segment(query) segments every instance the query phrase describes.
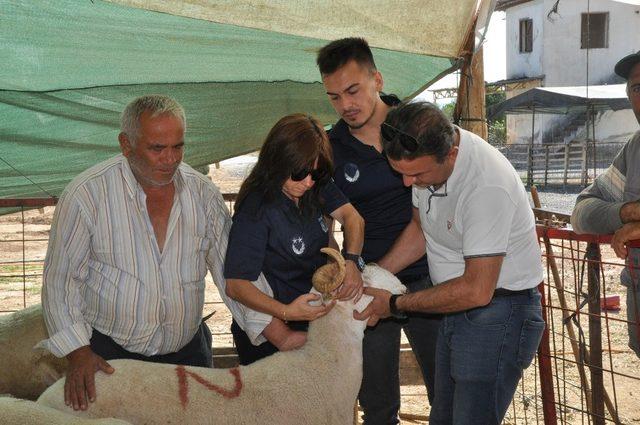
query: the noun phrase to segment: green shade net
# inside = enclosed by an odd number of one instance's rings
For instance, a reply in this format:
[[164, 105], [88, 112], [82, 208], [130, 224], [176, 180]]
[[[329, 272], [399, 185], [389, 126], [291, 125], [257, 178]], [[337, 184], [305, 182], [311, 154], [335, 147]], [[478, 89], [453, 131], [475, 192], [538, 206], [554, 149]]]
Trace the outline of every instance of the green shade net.
[[[0, 41], [2, 45], [0, 75], [0, 198], [58, 196], [69, 181], [80, 172], [118, 152], [119, 115], [129, 101], [143, 94], [158, 93], [172, 96], [184, 106], [187, 114], [187, 127], [185, 161], [196, 168], [258, 149], [270, 128], [281, 116], [295, 112], [310, 113], [327, 125], [337, 119], [326, 97], [315, 63], [316, 52], [326, 41], [186, 18], [94, 0], [18, 1], [0, 1]], [[374, 49], [377, 64], [385, 79], [385, 91], [404, 97], [410, 96], [451, 67], [450, 59]]]

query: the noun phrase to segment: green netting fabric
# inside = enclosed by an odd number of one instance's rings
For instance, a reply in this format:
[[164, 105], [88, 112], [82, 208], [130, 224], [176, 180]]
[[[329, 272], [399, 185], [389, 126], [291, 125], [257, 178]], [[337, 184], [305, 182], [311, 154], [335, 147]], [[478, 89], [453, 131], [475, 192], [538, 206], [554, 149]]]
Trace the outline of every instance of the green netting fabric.
[[[161, 93], [175, 97], [186, 108], [188, 125], [185, 161], [197, 168], [233, 156], [258, 149], [271, 125], [283, 115], [294, 112], [310, 113], [329, 124], [336, 119], [323, 90], [315, 64], [316, 50], [327, 41], [220, 24], [128, 7], [96, 0], [0, 1], [0, 62], [0, 192], [0, 198], [59, 195], [66, 184], [79, 172], [118, 152], [119, 114], [129, 101], [142, 94]], [[385, 91], [407, 97], [451, 66], [447, 59], [376, 49], [377, 63], [385, 78]]]

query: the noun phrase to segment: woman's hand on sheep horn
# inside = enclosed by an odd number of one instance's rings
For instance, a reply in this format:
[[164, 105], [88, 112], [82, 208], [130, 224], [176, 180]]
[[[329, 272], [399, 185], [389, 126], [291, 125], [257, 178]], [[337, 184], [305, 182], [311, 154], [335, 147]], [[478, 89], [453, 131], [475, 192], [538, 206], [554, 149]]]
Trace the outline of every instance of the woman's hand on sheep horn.
[[89, 346], [83, 346], [73, 351], [66, 356], [69, 361], [64, 388], [65, 404], [73, 406], [73, 410], [86, 410], [88, 406], [87, 399], [87, 395], [90, 402], [96, 401], [95, 380], [94, 374], [99, 370], [109, 374], [113, 373], [114, 369], [100, 356], [94, 353]]
[[358, 302], [362, 296], [364, 287], [361, 273], [353, 261], [346, 261], [346, 273], [342, 284], [337, 289], [334, 297], [342, 301], [346, 300], [353, 299], [354, 304]]
[[317, 306], [310, 305], [309, 302], [321, 300], [321, 296], [317, 294], [308, 293], [310, 294], [305, 294], [298, 297], [292, 302], [284, 307], [284, 311], [285, 317], [282, 319], [289, 321], [312, 321], [327, 314], [332, 309], [335, 304], [335, 300], [327, 304], [321, 304]]
[[364, 288], [364, 294], [372, 296], [374, 298], [365, 309], [361, 313], [354, 309], [353, 317], [358, 320], [367, 320], [367, 326], [374, 326], [379, 320], [390, 316], [391, 314], [389, 308], [389, 301], [392, 294], [386, 290], [370, 287]]

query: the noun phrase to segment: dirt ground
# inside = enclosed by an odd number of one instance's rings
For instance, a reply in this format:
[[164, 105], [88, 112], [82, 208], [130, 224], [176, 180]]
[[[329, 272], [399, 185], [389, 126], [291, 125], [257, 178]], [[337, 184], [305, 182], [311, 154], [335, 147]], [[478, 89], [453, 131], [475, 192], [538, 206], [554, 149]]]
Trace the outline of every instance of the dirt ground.
[[[40, 302], [41, 274], [54, 207], [47, 207], [41, 210], [34, 210], [0, 217], [0, 312], [12, 311]], [[640, 393], [640, 361], [627, 346], [626, 324], [620, 321], [626, 319], [625, 288], [620, 285], [618, 276], [621, 266], [616, 259], [614, 264], [605, 264], [604, 273], [606, 295], [620, 295], [620, 310], [603, 313], [603, 361], [605, 387], [610, 397], [615, 403], [622, 423], [640, 423], [640, 404], [636, 401]], [[551, 293], [551, 316], [548, 320], [552, 341], [551, 348], [557, 397], [567, 406], [557, 406], [559, 423], [576, 424], [590, 423], [589, 418], [578, 410], [586, 409], [581, 404], [581, 388], [578, 374], [566, 329], [562, 324], [562, 312], [555, 288]], [[504, 424], [543, 423], [540, 398], [540, 384], [536, 362], [526, 372], [505, 419]], [[221, 300], [209, 275], [207, 281], [205, 314], [216, 311], [208, 323], [214, 335], [214, 347], [232, 346], [232, 339], [229, 333], [231, 317]], [[255, 154], [222, 162], [219, 168], [211, 166], [210, 176], [223, 193], [235, 193], [254, 162]], [[424, 386], [402, 386], [402, 403], [401, 414], [402, 424], [425, 424], [429, 407]], [[567, 296], [567, 304], [572, 311], [583, 298], [576, 299], [572, 294], [586, 290], [586, 282], [580, 289], [572, 277], [581, 274], [575, 267], [577, 262], [570, 259], [573, 254], [565, 247], [554, 248]], [[588, 314], [579, 314], [576, 319], [586, 339], [588, 337]], [[609, 261], [615, 257], [609, 247], [603, 247], [603, 258]], [[24, 217], [24, 237], [27, 241], [22, 243]], [[613, 376], [610, 372], [611, 368], [616, 371]], [[27, 259], [23, 265], [22, 258]], [[587, 311], [585, 306], [581, 311]]]

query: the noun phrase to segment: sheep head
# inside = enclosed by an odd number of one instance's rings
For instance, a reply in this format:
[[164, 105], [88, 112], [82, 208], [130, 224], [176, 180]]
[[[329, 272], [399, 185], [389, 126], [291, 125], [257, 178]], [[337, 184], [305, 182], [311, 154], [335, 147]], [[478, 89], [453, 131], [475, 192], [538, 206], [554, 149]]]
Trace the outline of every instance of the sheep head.
[[322, 266], [316, 270], [312, 277], [312, 284], [315, 289], [322, 294], [324, 302], [325, 301], [331, 298], [331, 292], [339, 286], [344, 279], [346, 271], [345, 266], [345, 261], [341, 254], [336, 249], [326, 247], [320, 250], [335, 261]]
[[366, 265], [362, 275], [364, 286], [369, 287], [373, 287], [386, 290], [394, 294], [402, 294], [406, 293], [407, 289], [394, 274], [374, 263], [370, 263]]

